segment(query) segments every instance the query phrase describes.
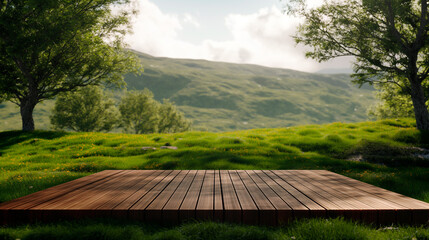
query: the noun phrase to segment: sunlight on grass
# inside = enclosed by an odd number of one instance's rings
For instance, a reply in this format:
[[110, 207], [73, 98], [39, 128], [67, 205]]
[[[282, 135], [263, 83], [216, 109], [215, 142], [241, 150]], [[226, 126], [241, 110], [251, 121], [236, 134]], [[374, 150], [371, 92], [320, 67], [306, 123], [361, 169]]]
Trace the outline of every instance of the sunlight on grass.
[[[189, 133], [137, 135], [94, 133], [75, 133], [36, 131], [31, 133], [14, 131], [0, 133], [0, 203], [97, 172], [108, 169], [325, 169], [335, 172], [425, 201], [429, 203], [429, 173], [428, 162], [412, 156], [412, 152], [417, 147], [427, 148], [428, 144], [427, 134], [416, 131], [412, 120], [401, 119], [351, 124], [335, 123], [324, 125], [299, 126], [279, 129], [260, 129], [220, 133], [188, 132]], [[388, 229], [378, 229], [338, 219], [334, 220], [321, 220], [313, 219], [298, 222], [286, 227], [268, 228], [212, 223], [191, 223], [172, 228], [161, 228], [134, 223], [126, 224], [122, 223], [94, 221], [88, 224], [68, 222], [56, 225], [37, 225], [9, 228], [0, 228], [0, 239], [73, 239], [77, 234], [84, 239], [104, 238], [109, 239], [153, 239], [429, 239], [428, 229], [421, 228], [403, 227]], [[160, 149], [161, 146], [177, 146], [178, 150], [168, 149]], [[367, 161], [353, 160], [357, 156], [363, 156]]]
[[[187, 132], [189, 133], [139, 135], [94, 133], [75, 133], [36, 131], [32, 133], [12, 132], [0, 132], [0, 198], [1, 202], [44, 189], [48, 187], [106, 169], [326, 169], [417, 198], [426, 200], [429, 190], [425, 183], [429, 180], [428, 169], [415, 166], [399, 168], [394, 166], [406, 166], [416, 162], [406, 159], [392, 163], [390, 159], [382, 156], [384, 152], [392, 152], [399, 155], [411, 146], [424, 146], [425, 135], [416, 131], [412, 120], [400, 119], [351, 124], [335, 123], [324, 125], [313, 125], [274, 129], [260, 129], [221, 133]], [[378, 164], [355, 161], [344, 161], [347, 157], [358, 154], [371, 156]], [[160, 149], [160, 146], [177, 146], [178, 150]], [[157, 149], [142, 149], [142, 147], [152, 147]]]

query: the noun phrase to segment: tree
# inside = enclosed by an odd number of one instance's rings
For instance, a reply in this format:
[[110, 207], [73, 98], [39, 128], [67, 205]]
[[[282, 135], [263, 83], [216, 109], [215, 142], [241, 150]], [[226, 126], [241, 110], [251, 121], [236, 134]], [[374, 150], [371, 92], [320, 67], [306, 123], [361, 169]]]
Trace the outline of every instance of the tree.
[[191, 122], [187, 120], [181, 112], [179, 112], [174, 104], [168, 100], [164, 99], [162, 104], [159, 108], [159, 115], [158, 132], [161, 133], [167, 133], [182, 132], [190, 130], [191, 124]]
[[[300, 7], [295, 8], [295, 12], [304, 17], [305, 21], [299, 28], [295, 38], [296, 42], [311, 46], [312, 50], [306, 53], [306, 56], [322, 61], [344, 56], [351, 56], [355, 57], [353, 78], [355, 82], [360, 84], [369, 83], [377, 83], [387, 87], [394, 86], [398, 87], [411, 98], [417, 127], [421, 130], [429, 130], [429, 114], [426, 105], [428, 95], [423, 86], [426, 84], [429, 73], [429, 17], [427, 1], [413, 0], [345, 0], [341, 1], [325, 1], [323, 5], [317, 8], [311, 9]], [[298, 6], [304, 6], [305, 0], [289, 0], [293, 3], [298, 3]]]
[[124, 51], [123, 35], [129, 31], [129, 18], [132, 11], [121, 11], [117, 14], [112, 14], [112, 5], [124, 6], [128, 4], [130, 0], [82, 0], [78, 1], [60, 0], [37, 1], [31, 0], [2, 0], [0, 6], [0, 94], [19, 106], [22, 120], [22, 129], [28, 131], [34, 130], [33, 110], [38, 103], [46, 99], [51, 99], [60, 93], [74, 90], [80, 87], [91, 85], [98, 85], [103, 82], [118, 86], [123, 84], [123, 73], [140, 70], [140, 65], [136, 57], [128, 51]]
[[91, 86], [82, 88], [75, 92], [67, 92], [59, 94], [58, 96], [50, 119], [53, 126], [58, 129], [70, 129], [74, 131], [84, 132], [103, 131], [109, 131], [118, 125], [118, 114], [116, 109], [112, 100], [108, 99], [99, 87]]
[[159, 107], [157, 103], [153, 98], [153, 93], [148, 90], [147, 88], [142, 91], [135, 91], [127, 92], [125, 96], [121, 100], [119, 105], [119, 109], [123, 126], [126, 131], [132, 131], [136, 134], [149, 133], [153, 133], [157, 132], [159, 119], [158, 110]]
[[377, 119], [397, 118], [408, 117], [414, 117], [413, 107], [412, 102], [410, 96], [401, 92], [401, 88], [393, 86], [386, 87], [376, 86], [379, 90], [375, 96], [382, 101], [372, 106], [368, 109], [368, 113], [369, 117]]
[[142, 90], [144, 91], [135, 91], [127, 92], [125, 96], [123, 97], [119, 106], [119, 110], [121, 114], [122, 124], [126, 131], [132, 131], [137, 134], [150, 133], [166, 133], [181, 132], [189, 130], [191, 125], [190, 121], [186, 120], [182, 113], [178, 111], [174, 105], [169, 100], [164, 100], [162, 104], [153, 99], [153, 93], [147, 89]]

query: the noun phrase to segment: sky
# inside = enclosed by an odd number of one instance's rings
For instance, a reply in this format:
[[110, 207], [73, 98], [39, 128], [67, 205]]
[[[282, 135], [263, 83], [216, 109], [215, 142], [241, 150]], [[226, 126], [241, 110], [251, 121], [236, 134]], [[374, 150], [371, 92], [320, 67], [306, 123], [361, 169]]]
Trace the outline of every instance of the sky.
[[[342, 69], [351, 67], [349, 59], [336, 59], [323, 64], [311, 59], [306, 59], [304, 53], [308, 47], [296, 45], [292, 37], [295, 33], [297, 27], [302, 20], [282, 13], [283, 3], [279, 0], [183, 0], [179, 1], [163, 0], [135, 0], [135, 6], [139, 13], [133, 20], [133, 34], [127, 36], [126, 41], [132, 49], [159, 57], [202, 59], [216, 61], [252, 64], [310, 72], [314, 72], [324, 69]], [[315, 7], [324, 0], [310, 0], [309, 5]]]

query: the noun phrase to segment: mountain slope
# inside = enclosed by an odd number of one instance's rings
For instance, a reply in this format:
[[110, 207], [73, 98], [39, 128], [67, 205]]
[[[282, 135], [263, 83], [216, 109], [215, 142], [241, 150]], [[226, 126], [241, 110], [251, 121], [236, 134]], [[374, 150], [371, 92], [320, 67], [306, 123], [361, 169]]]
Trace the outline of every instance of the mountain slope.
[[[156, 99], [168, 98], [175, 102], [179, 109], [184, 112], [187, 117], [193, 120], [194, 130], [213, 131], [227, 131], [239, 129], [264, 128], [271, 128], [305, 124], [316, 124], [340, 121], [345, 122], [356, 122], [366, 120], [366, 109], [374, 100], [371, 88], [367, 87], [359, 88], [351, 83], [348, 74], [313, 74], [283, 69], [278, 69], [259, 66], [205, 61], [201, 60], [159, 58], [136, 52], [142, 60], [145, 70], [141, 76], [127, 75], [125, 79], [129, 89], [141, 90], [147, 88], [154, 92]], [[0, 130], [19, 129], [20, 125], [19, 110], [10, 103], [2, 103], [0, 107]], [[35, 110], [36, 128], [41, 129], [49, 128], [49, 116], [53, 101], [46, 101]]]
[[156, 99], [168, 98], [174, 101], [185, 114], [194, 121], [194, 127], [198, 130], [220, 131], [269, 127], [281, 127], [300, 124], [315, 124], [339, 121], [348, 122], [354, 122], [366, 120], [366, 107], [374, 101], [371, 88], [367, 87], [359, 88], [351, 83], [348, 75], [342, 74], [330, 75], [305, 73], [291, 70], [270, 68], [260, 66], [213, 62], [202, 60], [194, 60], [159, 58], [152, 57], [146, 54], [138, 53], [144, 64], [145, 72], [142, 76], [127, 76], [128, 89], [141, 89], [145, 87], [153, 91]]

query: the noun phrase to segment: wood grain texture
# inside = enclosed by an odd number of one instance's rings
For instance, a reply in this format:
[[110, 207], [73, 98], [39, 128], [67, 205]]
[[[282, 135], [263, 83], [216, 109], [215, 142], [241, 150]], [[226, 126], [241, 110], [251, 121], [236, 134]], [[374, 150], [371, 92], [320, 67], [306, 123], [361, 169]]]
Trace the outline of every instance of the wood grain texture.
[[272, 225], [285, 224], [297, 218], [310, 217], [334, 217], [341, 216], [345, 218], [378, 225], [403, 224], [427, 224], [429, 220], [429, 204], [331, 172], [323, 170], [107, 170], [56, 186], [7, 202], [0, 204], [0, 222], [4, 225], [19, 223], [48, 222], [64, 219], [71, 219], [108, 217], [123, 219], [131, 219], [163, 224], [176, 224], [194, 219], [201, 220], [213, 220], [249, 224]]

